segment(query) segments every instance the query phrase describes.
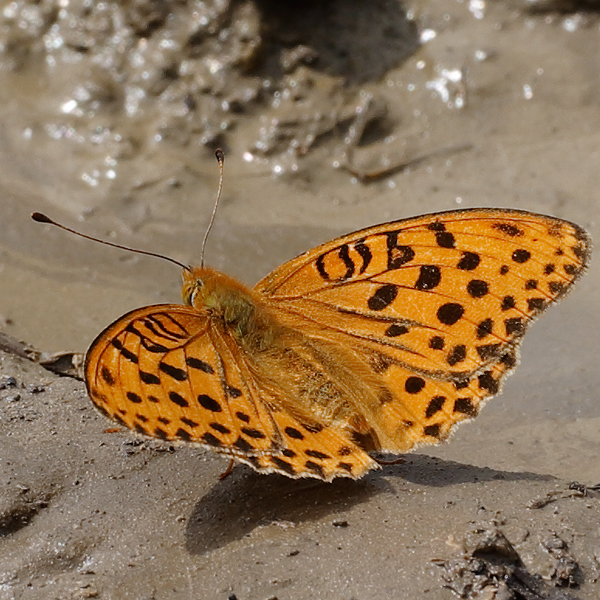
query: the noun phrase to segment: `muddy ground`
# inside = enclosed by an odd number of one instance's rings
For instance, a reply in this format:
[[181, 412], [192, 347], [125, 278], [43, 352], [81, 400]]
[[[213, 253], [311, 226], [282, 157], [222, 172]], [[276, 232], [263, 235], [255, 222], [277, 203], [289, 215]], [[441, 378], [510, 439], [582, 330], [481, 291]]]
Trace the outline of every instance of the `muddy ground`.
[[[207, 262], [251, 284], [287, 259], [338, 234], [388, 220], [461, 207], [511, 207], [552, 214], [581, 224], [600, 240], [598, 185], [600, 130], [600, 21], [594, 2], [397, 2], [393, 0], [155, 2], [83, 3], [20, 0], [3, 4], [0, 16], [0, 310], [3, 331], [44, 351], [83, 351], [102, 328], [128, 310], [151, 303], [179, 300], [179, 272], [170, 264], [105, 248], [31, 222], [28, 214], [37, 209], [87, 233], [194, 263], [212, 207], [218, 177], [213, 152], [218, 145], [226, 150], [225, 193], [207, 251]], [[149, 599], [328, 600], [495, 598], [597, 599], [600, 592], [600, 436], [598, 341], [600, 334], [600, 268], [595, 260], [575, 291], [534, 326], [524, 342], [521, 367], [476, 421], [460, 428], [450, 444], [416, 453], [358, 482], [321, 483], [260, 476], [241, 466], [222, 482], [217, 478], [228, 462], [208, 452], [141, 441], [126, 432], [103, 433], [111, 425], [93, 410], [81, 382], [56, 375], [10, 353], [0, 357], [0, 599]]]

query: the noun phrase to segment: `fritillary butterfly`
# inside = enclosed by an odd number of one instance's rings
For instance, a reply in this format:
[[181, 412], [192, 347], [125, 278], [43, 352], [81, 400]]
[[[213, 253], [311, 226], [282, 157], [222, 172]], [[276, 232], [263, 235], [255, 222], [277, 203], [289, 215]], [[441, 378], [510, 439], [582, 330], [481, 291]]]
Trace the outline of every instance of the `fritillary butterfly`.
[[445, 440], [457, 424], [475, 417], [487, 399], [499, 393], [504, 379], [517, 365], [519, 343], [533, 319], [568, 292], [588, 264], [591, 248], [589, 235], [579, 226], [556, 218], [517, 210], [473, 209], [438, 213], [382, 224], [332, 240], [280, 266], [252, 288], [208, 267], [183, 269], [183, 305], [163, 304], [133, 310], [107, 327], [90, 346], [85, 363], [85, 379], [92, 402], [105, 415], [142, 435], [205, 446], [263, 473], [279, 473], [293, 478], [310, 477], [329, 481], [336, 477], [358, 478], [380, 465], [369, 453], [402, 453]]

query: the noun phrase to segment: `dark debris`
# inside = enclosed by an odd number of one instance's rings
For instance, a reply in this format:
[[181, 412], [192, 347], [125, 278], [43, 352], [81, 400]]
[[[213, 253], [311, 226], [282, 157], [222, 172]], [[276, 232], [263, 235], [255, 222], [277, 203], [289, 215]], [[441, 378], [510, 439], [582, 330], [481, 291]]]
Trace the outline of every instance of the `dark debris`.
[[[447, 560], [435, 560], [435, 564], [444, 569], [442, 576], [444, 586], [461, 598], [476, 600], [483, 593], [494, 593], [495, 600], [578, 600], [576, 596], [545, 583], [540, 575], [529, 573], [514, 547], [501, 531], [495, 528], [476, 532], [466, 544], [471, 548], [462, 558]], [[576, 581], [577, 577], [572, 569], [572, 564], [559, 558], [555, 566], [555, 573], [551, 579], [557, 586], [571, 577]], [[560, 552], [566, 552], [565, 548], [559, 548]], [[567, 554], [561, 554], [561, 558], [566, 558]]]

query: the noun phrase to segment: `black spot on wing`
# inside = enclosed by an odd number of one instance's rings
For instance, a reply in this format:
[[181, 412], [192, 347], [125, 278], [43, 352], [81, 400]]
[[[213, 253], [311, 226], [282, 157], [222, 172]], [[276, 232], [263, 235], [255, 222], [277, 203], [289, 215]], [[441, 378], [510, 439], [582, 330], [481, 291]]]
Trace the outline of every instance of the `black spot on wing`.
[[231, 430], [225, 426], [219, 423], [213, 422], [209, 423], [209, 427], [218, 432], [226, 435], [227, 434], [231, 433]]
[[384, 334], [387, 337], [397, 337], [405, 334], [409, 332], [409, 328], [404, 325], [393, 324], [388, 327]]
[[315, 450], [310, 449], [308, 450], [304, 450], [306, 455], [316, 459], [323, 460], [331, 458], [331, 456], [325, 453]]
[[394, 270], [413, 260], [415, 256], [415, 252], [410, 246], [398, 245], [397, 242], [399, 231], [385, 233], [387, 240], [387, 266], [388, 270]]
[[435, 424], [424, 427], [424, 434], [431, 437], [438, 438], [440, 437], [441, 429], [440, 424]]
[[284, 431], [291, 438], [295, 439], [302, 440], [304, 439], [304, 435], [297, 429], [292, 427], [287, 426]]
[[435, 221], [427, 225], [427, 229], [431, 231], [440, 232], [442, 232], [446, 231], [446, 225], [441, 221]]
[[246, 423], [249, 423], [250, 421], [250, 416], [240, 411], [238, 411], [235, 413], [237, 418]]
[[453, 347], [449, 353], [446, 359], [448, 365], [453, 366], [465, 360], [467, 352], [465, 344], [461, 344]]
[[437, 311], [437, 317], [440, 322], [448, 326], [453, 325], [462, 317], [464, 313], [464, 309], [462, 305], [455, 303], [446, 303], [440, 307]]
[[524, 235], [524, 231], [520, 229], [514, 225], [507, 223], [495, 223], [491, 226], [495, 229], [503, 233], [512, 237], [519, 237]]
[[207, 432], [202, 435], [201, 441], [204, 443], [213, 447], [218, 447], [222, 446], [222, 444], [220, 440], [210, 432]]
[[160, 383], [160, 378], [157, 376], [151, 373], [145, 372], [140, 370], [139, 373], [141, 381], [146, 384], [151, 385], [159, 385]]
[[111, 343], [120, 353], [124, 358], [135, 364], [138, 364], [139, 360], [137, 355], [136, 355], [128, 349], [124, 347], [122, 343], [117, 339], [112, 339]]
[[537, 289], [538, 283], [538, 281], [534, 279], [530, 279], [526, 281], [524, 288], [527, 290]]
[[531, 298], [527, 300], [528, 308], [529, 312], [538, 312], [542, 310], [547, 306], [547, 302], [545, 298]]
[[314, 473], [319, 477], [323, 479], [325, 478], [324, 470], [323, 470], [322, 466], [310, 460], [305, 462], [305, 467]]
[[514, 297], [512, 296], [505, 296], [502, 301], [501, 308], [502, 311], [506, 311], [511, 309], [515, 307], [516, 306], [516, 302]]
[[438, 336], [433, 336], [429, 341], [429, 347], [436, 350], [441, 350], [444, 348], [445, 344], [444, 340], [442, 337]]
[[142, 398], [137, 394], [133, 392], [129, 391], [126, 394], [127, 399], [133, 403], [139, 404], [142, 403]]
[[188, 377], [187, 372], [179, 368], [164, 362], [159, 362], [159, 370], [169, 376], [178, 381], [185, 381]]
[[168, 435], [166, 431], [159, 427], [154, 428], [154, 435], [160, 439], [164, 440], [168, 440]]
[[498, 393], [499, 389], [499, 383], [495, 380], [491, 371], [486, 371], [478, 376], [478, 382], [480, 388], [487, 391], [493, 395]]
[[361, 257], [363, 262], [359, 270], [359, 274], [363, 274], [368, 267], [372, 259], [372, 255], [371, 251], [368, 246], [364, 244], [364, 240], [361, 240], [356, 243], [354, 247], [355, 249]]
[[548, 284], [548, 288], [553, 295], [559, 296], [565, 293], [567, 289], [567, 285], [562, 282], [556, 281], [550, 281]]
[[471, 297], [475, 298], [479, 298], [483, 297], [488, 294], [489, 290], [489, 285], [484, 281], [475, 279], [470, 281], [467, 285], [467, 291]]
[[424, 379], [416, 376], [412, 376], [407, 379], [405, 383], [405, 391], [410, 394], [416, 394], [420, 392], [425, 387], [426, 383]]
[[426, 418], [428, 419], [430, 418], [442, 409], [446, 401], [446, 397], [442, 396], [437, 396], [432, 398], [426, 410]]
[[137, 433], [148, 436], [150, 434], [149, 433], [141, 424], [137, 423], [135, 423], [134, 428]]
[[212, 412], [218, 413], [222, 411], [222, 408], [218, 401], [214, 399], [208, 395], [204, 394], [200, 394], [197, 399], [199, 404], [204, 408]]
[[104, 365], [101, 370], [101, 376], [104, 381], [110, 386], [114, 386], [115, 382], [115, 380], [110, 370]]
[[272, 456], [271, 459], [272, 464], [280, 470], [292, 476], [296, 474], [294, 467], [288, 462], [276, 456]]
[[512, 254], [512, 259], [514, 262], [522, 264], [528, 261], [531, 257], [531, 253], [524, 249], [516, 249]]
[[[189, 442], [192, 438], [190, 433], [184, 429], [180, 428], [175, 432], [174, 436], [179, 438], [185, 441]], [[207, 435], [211, 435], [209, 434], [204, 434]]]
[[378, 288], [373, 295], [369, 299], [367, 303], [370, 310], [377, 311], [385, 310], [396, 298], [398, 291], [397, 287], [392, 284], [385, 284]]
[[228, 385], [225, 386], [225, 391], [228, 396], [232, 398], [238, 398], [242, 395], [242, 391], [239, 389], [235, 387]]
[[478, 254], [471, 252], [464, 252], [462, 258], [457, 264], [457, 268], [467, 271], [473, 270], [477, 268], [480, 262], [480, 257]]
[[347, 244], [343, 244], [339, 249], [338, 253], [339, 257], [343, 262], [346, 267], [346, 273], [339, 278], [342, 282], [352, 277], [353, 273], [354, 275], [355, 266], [349, 254], [349, 248]]
[[425, 265], [420, 267], [419, 276], [414, 287], [418, 290], [427, 290], [432, 289], [438, 286], [441, 280], [441, 271], [439, 267], [434, 265]]
[[443, 248], [448, 248], [450, 249], [455, 247], [455, 239], [453, 234], [449, 232], [443, 231], [438, 231], [435, 235], [437, 245]]
[[477, 327], [477, 339], [483, 339], [489, 335], [492, 331], [493, 327], [493, 321], [491, 318], [487, 318], [479, 323]]
[[244, 439], [240, 437], [238, 437], [236, 441], [233, 444], [234, 447], [243, 452], [247, 452], [253, 449], [253, 448], [249, 442]]
[[495, 358], [499, 356], [502, 350], [502, 344], [498, 343], [494, 343], [492, 344], [488, 344], [476, 346], [476, 350], [478, 354], [482, 361], [486, 361], [492, 358]]
[[171, 390], [168, 394], [170, 400], [177, 405], [181, 407], [188, 407], [189, 405], [188, 401], [186, 399], [176, 392], [172, 391]]
[[456, 412], [467, 415], [473, 417], [477, 416], [477, 409], [473, 404], [471, 398], [466, 397], [462, 398], [458, 398], [455, 402], [454, 407], [454, 412]]
[[505, 320], [505, 327], [506, 335], [510, 336], [515, 334], [518, 335], [523, 334], [525, 327], [522, 317], [515, 317], [511, 318]]
[[258, 430], [253, 428], [242, 427], [241, 429], [242, 433], [251, 438], [256, 439], [263, 439], [266, 437], [265, 434]]
[[581, 270], [577, 265], [571, 264], [565, 264], [563, 268], [566, 273], [571, 276], [575, 276], [578, 275]]
[[205, 362], [194, 357], [186, 357], [186, 364], [190, 367], [194, 369], [202, 371], [209, 374], [214, 374], [214, 370], [212, 366]]

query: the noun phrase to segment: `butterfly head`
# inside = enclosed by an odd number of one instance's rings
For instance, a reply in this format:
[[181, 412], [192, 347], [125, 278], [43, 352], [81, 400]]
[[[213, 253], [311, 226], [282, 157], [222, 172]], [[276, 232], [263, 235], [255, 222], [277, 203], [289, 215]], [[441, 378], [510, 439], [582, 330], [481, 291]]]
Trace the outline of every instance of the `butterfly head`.
[[198, 309], [215, 309], [218, 305], [218, 288], [217, 279], [218, 273], [211, 269], [203, 267], [196, 267], [189, 270], [183, 270], [182, 298], [185, 304], [192, 306]]
[[241, 283], [213, 269], [206, 267], [196, 267], [183, 271], [182, 296], [184, 303], [193, 307], [203, 313], [207, 312], [217, 318], [222, 318], [226, 325], [241, 326], [245, 328], [255, 311], [257, 301], [252, 291]]

